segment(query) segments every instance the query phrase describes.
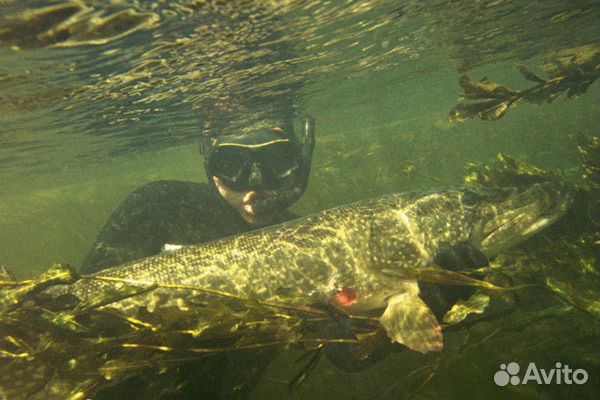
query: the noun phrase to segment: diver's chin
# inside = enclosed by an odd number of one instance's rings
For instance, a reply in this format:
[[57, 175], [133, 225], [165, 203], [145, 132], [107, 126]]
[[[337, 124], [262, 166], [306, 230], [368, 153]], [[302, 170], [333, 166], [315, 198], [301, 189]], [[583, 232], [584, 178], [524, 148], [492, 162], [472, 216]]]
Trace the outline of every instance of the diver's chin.
[[249, 191], [236, 191], [230, 188], [226, 185], [217, 177], [213, 175], [213, 180], [219, 193], [240, 215], [245, 222], [252, 225], [263, 225], [268, 224], [273, 218], [272, 213], [257, 212], [255, 205], [255, 201], [269, 196], [271, 194], [266, 191], [257, 191], [253, 190]]

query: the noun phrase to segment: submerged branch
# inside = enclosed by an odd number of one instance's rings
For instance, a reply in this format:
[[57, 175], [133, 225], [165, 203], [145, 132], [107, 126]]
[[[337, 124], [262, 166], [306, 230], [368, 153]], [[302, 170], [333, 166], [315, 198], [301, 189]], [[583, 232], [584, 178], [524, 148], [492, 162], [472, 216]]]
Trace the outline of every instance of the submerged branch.
[[587, 88], [597, 80], [600, 75], [600, 48], [590, 45], [562, 51], [554, 54], [551, 60], [543, 66], [549, 77], [546, 79], [541, 77], [523, 65], [517, 65], [518, 70], [525, 79], [537, 83], [532, 87], [521, 90], [517, 90], [492, 82], [485, 78], [480, 81], [473, 81], [467, 75], [463, 75], [459, 82], [464, 91], [460, 97], [464, 100], [476, 100], [472, 102], [461, 102], [449, 111], [449, 119], [453, 122], [460, 122], [477, 117], [483, 120], [493, 121], [502, 118], [509, 109], [526, 102], [540, 104], [545, 102], [550, 103], [566, 92], [568, 99], [577, 97], [586, 92]]

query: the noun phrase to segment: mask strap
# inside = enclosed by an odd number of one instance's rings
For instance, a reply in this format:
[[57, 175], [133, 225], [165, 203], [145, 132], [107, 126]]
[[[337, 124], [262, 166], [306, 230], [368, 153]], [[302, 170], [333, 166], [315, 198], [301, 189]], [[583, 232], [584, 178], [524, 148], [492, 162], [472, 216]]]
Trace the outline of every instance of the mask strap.
[[313, 151], [315, 144], [315, 122], [311, 115], [305, 115], [302, 121], [302, 130], [299, 142], [300, 152], [300, 166], [296, 178], [299, 185], [293, 190], [286, 194], [288, 197], [288, 205], [298, 200], [306, 190], [308, 183], [310, 173]]
[[302, 133], [300, 139], [300, 152], [303, 163], [306, 159], [309, 163], [310, 162], [315, 143], [315, 125], [314, 118], [308, 115], [303, 118], [302, 123]]

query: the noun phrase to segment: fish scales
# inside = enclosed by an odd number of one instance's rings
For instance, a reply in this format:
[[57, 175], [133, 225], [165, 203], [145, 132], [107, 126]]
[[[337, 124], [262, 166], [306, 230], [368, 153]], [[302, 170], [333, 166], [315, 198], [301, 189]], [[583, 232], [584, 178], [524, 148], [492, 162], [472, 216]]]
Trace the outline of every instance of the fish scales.
[[[243, 298], [261, 301], [275, 299], [282, 289], [290, 289], [309, 304], [333, 304], [359, 313], [385, 307], [382, 322], [392, 340], [426, 351], [437, 349], [441, 342], [423, 348], [421, 343], [394, 333], [414, 329], [418, 321], [431, 321], [421, 328], [440, 341], [439, 326], [428, 307], [420, 298], [414, 271], [432, 266], [439, 249], [467, 244], [488, 258], [520, 242], [554, 222], [565, 212], [571, 202], [571, 193], [560, 182], [544, 182], [525, 187], [500, 189], [471, 189], [426, 193], [409, 193], [390, 195], [340, 207], [284, 224], [196, 246], [185, 246], [180, 249], [108, 269], [61, 289], [73, 294], [84, 303], [92, 303], [99, 293], [118, 290], [120, 283], [101, 279], [121, 279], [147, 285], [156, 284], [159, 288], [109, 304], [125, 313], [133, 313], [142, 306], [150, 309], [186, 305], [186, 300], [203, 298], [207, 303], [214, 294], [160, 286], [177, 285], [222, 292]], [[348, 298], [348, 293], [356, 293], [357, 299]], [[396, 324], [398, 317], [404, 322]]]
[[[324, 285], [328, 285], [330, 290], [344, 284], [356, 286], [357, 290], [376, 290], [377, 281], [369, 278], [369, 237], [372, 225], [381, 213], [390, 210], [401, 198], [393, 197], [369, 201], [330, 210], [317, 215], [243, 235], [224, 239], [198, 246], [186, 246], [178, 250], [161, 254], [97, 273], [95, 276], [125, 279], [164, 285], [174, 284], [207, 288], [259, 300], [266, 300], [274, 296], [282, 288], [293, 287], [298, 294], [317, 295], [314, 300], [327, 300], [317, 296], [325, 292]], [[71, 292], [84, 301], [94, 299], [100, 290], [112, 289], [116, 283], [93, 280], [84, 280], [70, 288]], [[142, 295], [110, 306], [126, 308], [143, 304], [147, 299]], [[165, 301], [171, 303], [172, 289], [165, 291]], [[160, 289], [151, 294], [159, 293]]]

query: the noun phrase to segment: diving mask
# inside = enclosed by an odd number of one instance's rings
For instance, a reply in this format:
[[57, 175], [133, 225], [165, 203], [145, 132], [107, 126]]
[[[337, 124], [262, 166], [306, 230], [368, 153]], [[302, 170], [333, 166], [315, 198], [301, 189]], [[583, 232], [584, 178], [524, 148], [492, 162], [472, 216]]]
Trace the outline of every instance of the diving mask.
[[305, 119], [301, 140], [299, 141], [291, 134], [278, 127], [270, 128], [265, 128], [249, 133], [223, 135], [205, 139], [202, 145], [202, 151], [205, 157], [205, 165], [209, 176], [217, 176], [227, 187], [237, 191], [264, 190], [275, 190], [289, 186], [294, 186], [294, 182], [303, 164], [310, 163], [314, 141], [314, 131], [311, 120]]

